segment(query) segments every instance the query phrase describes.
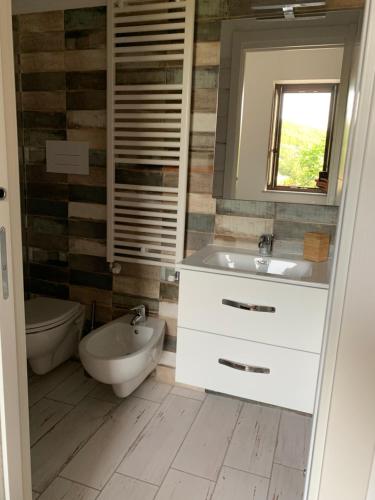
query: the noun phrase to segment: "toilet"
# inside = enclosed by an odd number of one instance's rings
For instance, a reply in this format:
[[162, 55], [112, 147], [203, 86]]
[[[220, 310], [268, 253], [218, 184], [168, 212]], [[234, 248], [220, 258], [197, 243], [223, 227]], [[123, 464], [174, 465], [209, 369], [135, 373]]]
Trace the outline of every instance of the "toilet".
[[76, 302], [51, 298], [41, 297], [26, 300], [25, 305], [26, 335], [27, 357], [30, 365], [33, 372], [37, 374], [42, 375], [52, 370], [72, 356], [77, 354], [79, 341], [82, 335], [85, 313], [85, 307]]

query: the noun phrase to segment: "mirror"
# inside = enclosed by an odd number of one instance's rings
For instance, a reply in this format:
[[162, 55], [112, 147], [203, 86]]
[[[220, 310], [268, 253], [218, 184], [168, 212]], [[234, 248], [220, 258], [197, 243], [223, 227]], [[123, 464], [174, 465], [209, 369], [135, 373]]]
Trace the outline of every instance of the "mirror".
[[268, 21], [252, 19], [222, 21], [220, 73], [215, 153], [214, 195], [218, 198], [298, 203], [339, 205], [342, 187], [347, 139], [353, 104], [351, 99], [356, 81], [360, 12], [331, 12], [320, 18]]

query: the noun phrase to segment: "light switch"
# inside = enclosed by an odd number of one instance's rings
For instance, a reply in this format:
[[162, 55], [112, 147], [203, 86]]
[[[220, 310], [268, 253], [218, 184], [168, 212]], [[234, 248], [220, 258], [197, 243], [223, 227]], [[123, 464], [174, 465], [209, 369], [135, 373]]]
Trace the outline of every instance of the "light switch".
[[72, 174], [89, 175], [89, 142], [59, 141], [46, 141], [46, 154], [47, 172]]

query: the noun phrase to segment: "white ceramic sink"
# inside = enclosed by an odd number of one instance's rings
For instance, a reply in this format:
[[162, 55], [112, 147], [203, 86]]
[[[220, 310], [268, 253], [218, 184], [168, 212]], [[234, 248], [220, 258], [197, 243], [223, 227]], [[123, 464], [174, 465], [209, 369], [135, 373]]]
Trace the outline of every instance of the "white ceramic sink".
[[296, 260], [273, 257], [264, 257], [247, 253], [240, 253], [229, 251], [214, 251], [202, 260], [203, 264], [227, 270], [248, 272], [249, 273], [257, 273], [269, 275], [285, 277], [296, 280], [309, 278], [312, 273], [312, 263], [301, 260]]

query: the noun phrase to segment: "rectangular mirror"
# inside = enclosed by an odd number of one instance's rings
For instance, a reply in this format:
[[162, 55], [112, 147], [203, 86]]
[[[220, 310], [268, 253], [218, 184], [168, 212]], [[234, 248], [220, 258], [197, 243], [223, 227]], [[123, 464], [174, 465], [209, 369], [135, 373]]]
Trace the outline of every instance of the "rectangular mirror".
[[223, 21], [221, 28], [221, 54], [215, 153], [214, 196], [218, 198], [327, 205], [339, 205], [343, 179], [348, 130], [352, 113], [352, 95], [356, 79], [361, 14], [357, 11], [328, 13], [324, 16], [307, 19], [299, 18], [292, 20], [265, 20], [247, 19]]

